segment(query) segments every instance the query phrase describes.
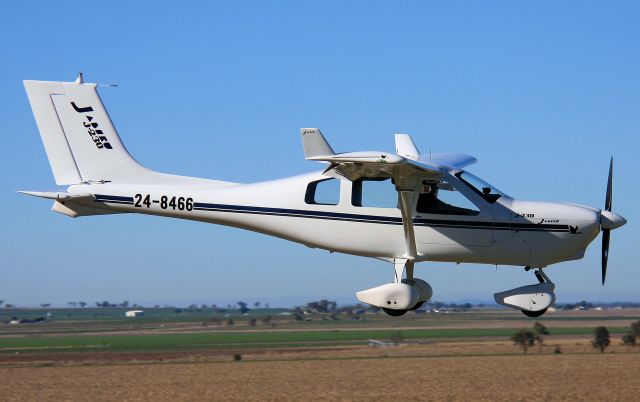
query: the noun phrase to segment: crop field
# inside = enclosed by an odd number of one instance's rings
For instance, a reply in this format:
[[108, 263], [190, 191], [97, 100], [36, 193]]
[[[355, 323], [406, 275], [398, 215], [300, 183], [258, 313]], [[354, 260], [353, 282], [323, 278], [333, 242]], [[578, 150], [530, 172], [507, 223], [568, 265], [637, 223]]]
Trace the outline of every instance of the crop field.
[[425, 357], [363, 359], [344, 359], [205, 363], [74, 366], [0, 369], [2, 380], [0, 390], [5, 401], [30, 400], [44, 401], [81, 400], [103, 401], [112, 400], [142, 400], [165, 401], [187, 400], [276, 401], [330, 400], [353, 401], [433, 401], [456, 400], [481, 401], [557, 401], [561, 400], [598, 401], [635, 401], [640, 390], [637, 372], [640, 368], [640, 355], [623, 354], [581, 355]]
[[[302, 320], [273, 311], [258, 311], [247, 316], [238, 314], [231, 317], [200, 312], [176, 313], [168, 310], [151, 312], [145, 317], [125, 319], [122, 311], [97, 309], [53, 311], [51, 321], [34, 324], [0, 324], [0, 394], [3, 401], [52, 400], [346, 400], [635, 400], [640, 390], [640, 347], [622, 346], [621, 337], [640, 316], [640, 309], [553, 312], [537, 320], [525, 318], [516, 312], [494, 309], [436, 314], [409, 314], [401, 318], [390, 318], [382, 314], [340, 315], [332, 320], [321, 314], [310, 314]], [[549, 334], [529, 348], [526, 354], [509, 339], [519, 329], [532, 327], [536, 321], [547, 327]], [[594, 328], [606, 325], [611, 335], [611, 345], [601, 354], [592, 347]], [[42, 311], [16, 311], [12, 315], [37, 317]]]
[[[254, 332], [244, 331], [232, 332], [232, 331], [205, 333], [181, 333], [146, 335], [71, 336], [7, 338], [0, 341], [3, 351], [14, 350], [25, 352], [60, 349], [73, 350], [108, 349], [112, 351], [135, 350], [146, 350], [180, 348], [244, 348], [267, 347], [332, 346], [338, 346], [371, 339], [390, 339], [396, 330], [374, 330], [344, 329], [339, 331], [335, 330], [295, 331], [258, 331]], [[477, 328], [475, 329], [409, 329], [402, 331], [402, 337], [408, 340], [415, 339], [419, 340], [449, 338], [508, 337], [515, 331], [509, 328]], [[594, 330], [589, 328], [555, 328], [554, 335], [589, 335]], [[610, 328], [610, 333], [622, 333], [626, 328]]]

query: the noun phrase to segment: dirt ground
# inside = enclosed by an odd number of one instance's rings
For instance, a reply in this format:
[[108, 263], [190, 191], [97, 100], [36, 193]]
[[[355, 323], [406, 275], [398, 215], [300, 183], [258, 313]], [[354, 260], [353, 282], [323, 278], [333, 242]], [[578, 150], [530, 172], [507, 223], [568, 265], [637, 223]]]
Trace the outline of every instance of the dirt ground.
[[[552, 401], [569, 400], [592, 401], [636, 401], [640, 392], [640, 351], [613, 344], [605, 354], [593, 353], [589, 339], [551, 339], [541, 352], [536, 346], [526, 356], [510, 342], [500, 341], [449, 342], [382, 348], [361, 347], [337, 349], [243, 351], [241, 362], [233, 362], [231, 352], [210, 354], [204, 351], [183, 355], [162, 354], [126, 356], [112, 355], [109, 359], [77, 360], [71, 355], [66, 359], [28, 358], [5, 360], [0, 368], [0, 400], [7, 401], [200, 401], [206, 400], [257, 401], [298, 401], [305, 400], [328, 401], [458, 401]], [[558, 345], [562, 348], [563, 354], [552, 354]]]
[[[327, 401], [632, 401], [640, 399], [640, 347], [623, 347], [619, 334], [613, 335], [611, 345], [604, 354], [593, 352], [590, 335], [545, 335], [542, 349], [536, 344], [526, 355], [506, 337], [407, 339], [403, 345], [392, 347], [368, 347], [365, 341], [326, 346], [321, 343], [289, 348], [195, 349], [181, 348], [105, 351], [21, 350], [0, 352], [0, 401]], [[638, 319], [638, 310], [627, 315], [621, 313], [612, 318], [603, 312], [558, 312], [558, 319], [543, 322], [550, 328], [607, 325], [625, 326]], [[44, 327], [5, 328], [0, 336], [55, 336], [66, 333], [105, 332], [103, 324], [78, 322]], [[470, 316], [469, 322], [463, 316], [429, 322], [430, 326], [482, 328], [514, 327], [513, 319]], [[191, 332], [202, 329], [191, 323], [161, 325], [161, 331]], [[128, 334], [147, 331], [150, 323], [138, 326], [108, 328], [106, 332], [121, 331]], [[403, 322], [397, 329], [420, 328], [422, 317], [416, 317], [412, 322]], [[382, 319], [364, 327], [378, 326], [390, 329]], [[241, 361], [233, 362], [236, 352], [242, 355]]]

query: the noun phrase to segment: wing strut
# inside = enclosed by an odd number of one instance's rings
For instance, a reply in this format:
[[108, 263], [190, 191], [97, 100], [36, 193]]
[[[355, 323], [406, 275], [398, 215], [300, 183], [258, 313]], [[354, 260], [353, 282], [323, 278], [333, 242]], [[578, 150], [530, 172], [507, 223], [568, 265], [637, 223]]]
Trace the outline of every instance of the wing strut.
[[417, 254], [412, 212], [415, 192], [414, 191], [398, 190], [400, 197], [400, 203], [406, 248], [406, 259], [412, 260], [416, 258]]

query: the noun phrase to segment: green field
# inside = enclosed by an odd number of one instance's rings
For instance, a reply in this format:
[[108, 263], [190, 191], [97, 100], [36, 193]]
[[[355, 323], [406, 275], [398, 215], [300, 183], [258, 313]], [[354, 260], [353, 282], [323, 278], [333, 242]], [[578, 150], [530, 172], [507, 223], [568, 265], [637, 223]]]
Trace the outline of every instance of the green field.
[[[640, 319], [640, 309], [597, 311], [559, 311], [534, 320], [524, 317], [518, 312], [505, 309], [476, 309], [446, 313], [410, 313], [397, 319], [381, 313], [356, 314], [344, 312], [333, 315], [316, 313], [297, 316], [280, 314], [284, 310], [272, 309], [256, 309], [245, 315], [234, 309], [223, 313], [201, 309], [145, 308], [145, 317], [124, 318], [125, 308], [76, 308], [72, 309], [0, 309], [0, 356], [7, 357], [18, 352], [22, 354], [73, 352], [101, 353], [106, 352], [156, 352], [248, 349], [324, 348], [366, 346], [368, 339], [384, 341], [401, 338], [406, 343], [418, 344], [483, 340], [507, 340], [521, 328], [530, 328], [537, 321], [546, 325], [552, 336], [589, 338], [597, 325], [605, 325], [613, 336], [628, 332], [630, 323]], [[51, 311], [48, 321], [39, 323], [9, 324], [7, 320], [17, 316], [21, 319], [46, 316]]]
[[[325, 346], [345, 344], [355, 341], [365, 341], [369, 339], [385, 340], [391, 338], [397, 330], [352, 330], [255, 332], [239, 331], [161, 334], [92, 336], [60, 336], [48, 337], [38, 336], [0, 339], [0, 352], [8, 352], [49, 349], [68, 350], [89, 349], [109, 351], [199, 348], [239, 348], [260, 347]], [[402, 337], [408, 340], [443, 338], [504, 337], [511, 336], [517, 328], [479, 328], [477, 329], [467, 329], [401, 330]], [[593, 328], [557, 328], [553, 330], [553, 335], [588, 335], [593, 333]], [[624, 333], [628, 328], [609, 328], [610, 333]]]

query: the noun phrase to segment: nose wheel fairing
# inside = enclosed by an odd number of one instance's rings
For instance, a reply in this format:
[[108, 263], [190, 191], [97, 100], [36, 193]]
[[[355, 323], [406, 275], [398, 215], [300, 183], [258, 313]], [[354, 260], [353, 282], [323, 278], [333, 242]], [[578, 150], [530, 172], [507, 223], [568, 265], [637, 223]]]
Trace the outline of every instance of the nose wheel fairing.
[[522, 311], [526, 316], [534, 317], [542, 315], [554, 303], [556, 299], [554, 291], [556, 285], [540, 270], [536, 270], [535, 274], [539, 282], [538, 284], [528, 285], [497, 293], [494, 294], [494, 298], [497, 303], [504, 306]]

